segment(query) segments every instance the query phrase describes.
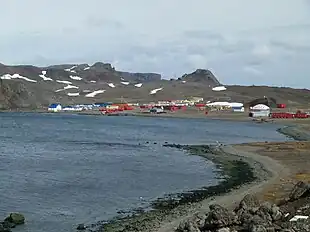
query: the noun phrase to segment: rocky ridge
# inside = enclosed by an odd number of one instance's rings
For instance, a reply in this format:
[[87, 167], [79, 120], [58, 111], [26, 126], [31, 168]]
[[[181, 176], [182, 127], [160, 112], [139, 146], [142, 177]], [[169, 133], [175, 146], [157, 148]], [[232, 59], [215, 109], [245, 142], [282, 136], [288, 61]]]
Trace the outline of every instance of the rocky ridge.
[[31, 65], [17, 65], [11, 66], [0, 64], [0, 109], [26, 109], [28, 110], [46, 108], [49, 104], [58, 102], [64, 105], [90, 103], [111, 101], [116, 102], [126, 101], [127, 102], [152, 102], [160, 100], [174, 100], [185, 99], [191, 97], [201, 97], [210, 101], [230, 101], [247, 103], [254, 99], [261, 98], [267, 96], [274, 99], [278, 102], [294, 105], [303, 104], [308, 104], [310, 97], [310, 91], [306, 89], [279, 88], [263, 86], [226, 86], [228, 90], [215, 92], [211, 88], [222, 85], [210, 70], [202, 69], [198, 69], [190, 74], [186, 74], [177, 79], [166, 80], [161, 78], [161, 75], [156, 73], [133, 73], [116, 70], [111, 64], [107, 63], [98, 62], [92, 65], [84, 64], [66, 64], [54, 65], [46, 67], [38, 67]]
[[181, 79], [184, 81], [202, 82], [204, 82], [212, 87], [221, 85], [221, 83], [219, 81], [210, 70], [202, 69], [197, 69], [197, 70], [189, 74], [184, 74]]
[[[158, 89], [163, 90], [168, 85], [173, 85], [168, 80], [162, 80], [161, 74], [153, 73], [133, 73], [116, 70], [112, 65], [108, 63], [97, 62], [92, 65], [84, 64], [66, 64], [54, 65], [46, 67], [38, 67], [31, 65], [17, 65], [11, 66], [0, 64], [0, 109], [32, 108], [40, 108], [54, 102], [59, 102], [63, 104], [82, 103], [86, 103], [118, 99], [123, 98], [137, 100], [147, 99], [151, 95], [156, 95], [151, 90]], [[209, 84], [214, 85], [219, 82], [210, 79]], [[89, 93], [96, 92], [100, 92], [90, 96], [91, 98], [85, 98]], [[167, 91], [166, 94], [171, 97], [171, 91]], [[178, 84], [184, 84], [180, 80]], [[187, 76], [187, 81], [190, 81]]]

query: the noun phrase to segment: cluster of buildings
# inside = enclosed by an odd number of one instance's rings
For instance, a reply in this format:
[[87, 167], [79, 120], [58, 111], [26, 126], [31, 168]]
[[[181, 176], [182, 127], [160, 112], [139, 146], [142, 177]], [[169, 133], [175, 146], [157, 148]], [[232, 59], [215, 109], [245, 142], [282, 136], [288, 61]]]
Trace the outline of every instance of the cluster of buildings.
[[79, 104], [71, 106], [62, 106], [62, 105], [58, 103], [54, 103], [52, 104], [48, 107], [48, 111], [53, 112], [71, 111], [73, 112], [77, 111], [92, 110], [99, 110], [103, 111], [104, 109], [111, 110], [115, 110], [119, 109], [120, 111], [125, 110], [130, 110], [134, 108], [132, 107], [140, 107], [142, 110], [143, 108], [150, 109], [156, 107], [165, 107], [165, 109], [176, 107], [187, 106], [193, 106], [198, 103], [203, 101], [204, 99], [200, 97], [193, 97], [183, 100], [170, 100], [154, 102], [149, 103], [145, 104], [133, 103], [116, 103], [108, 102], [104, 103], [84, 104]]
[[110, 111], [112, 112], [117, 111], [128, 110], [132, 110], [133, 108], [133, 106], [131, 104], [123, 103], [116, 104], [111, 102], [107, 102], [105, 103], [83, 104], [79, 104], [70, 106], [62, 106], [62, 105], [58, 103], [54, 103], [49, 106], [48, 109], [49, 112], [75, 112], [93, 110], [106, 111]]
[[149, 103], [159, 106], [194, 106], [196, 104], [204, 101], [204, 99], [200, 97], [192, 97], [187, 99], [181, 100], [173, 100], [159, 101], [156, 103]]
[[79, 104], [73, 105], [63, 106], [59, 103], [53, 103], [48, 107], [48, 111], [51, 112], [63, 112], [61, 111], [68, 112], [75, 112], [87, 110], [99, 109], [101, 107], [105, 105], [105, 103], [101, 103], [87, 104]]
[[[48, 107], [48, 111], [53, 112], [73, 112], [93, 110], [97, 110], [102, 112], [103, 114], [128, 110], [132, 110], [136, 108], [150, 113], [161, 113], [167, 111], [171, 112], [181, 110], [185, 110], [189, 107], [193, 107], [198, 108], [207, 112], [218, 111], [241, 112], [249, 112], [249, 117], [269, 117], [271, 113], [270, 107], [264, 104], [257, 104], [251, 107], [245, 109], [244, 104], [239, 102], [227, 102], [219, 101], [211, 102], [209, 101], [204, 103], [204, 99], [199, 97], [190, 97], [192, 98], [181, 100], [170, 100], [147, 103], [148, 104], [130, 103], [115, 103], [109, 102], [103, 103], [83, 104], [79, 104], [71, 106], [63, 106], [57, 103], [52, 104]], [[279, 107], [283, 109], [283, 106]]]

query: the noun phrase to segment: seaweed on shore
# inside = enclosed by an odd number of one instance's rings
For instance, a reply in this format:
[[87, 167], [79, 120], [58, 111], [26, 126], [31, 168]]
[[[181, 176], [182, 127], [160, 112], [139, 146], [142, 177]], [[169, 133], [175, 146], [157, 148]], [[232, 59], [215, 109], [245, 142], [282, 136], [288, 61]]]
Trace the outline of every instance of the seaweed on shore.
[[165, 198], [161, 198], [151, 203], [152, 210], [117, 219], [111, 220], [107, 223], [99, 225], [99, 229], [94, 231], [120, 232], [139, 231], [151, 231], [151, 228], [159, 226], [160, 222], [172, 215], [179, 216], [186, 213], [190, 205], [197, 203], [205, 199], [230, 192], [230, 191], [239, 187], [242, 185], [255, 181], [256, 177], [251, 166], [245, 161], [241, 159], [238, 159], [234, 156], [226, 154], [219, 149], [213, 146], [201, 145], [191, 145], [166, 144], [165, 147], [172, 147], [185, 150], [192, 155], [198, 155], [212, 160], [220, 169], [221, 176], [227, 177], [217, 185], [203, 188], [203, 189], [182, 193], [175, 195], [171, 195]]
[[256, 180], [252, 167], [246, 162], [242, 160], [230, 160], [225, 157], [221, 156], [223, 152], [214, 147], [206, 145], [171, 145], [163, 145], [170, 147], [176, 147], [187, 151], [192, 155], [197, 155], [205, 157], [213, 161], [219, 169], [220, 175], [227, 177], [217, 185], [213, 186], [206, 187], [202, 189], [190, 191], [191, 192], [180, 193], [173, 197], [173, 195], [167, 199], [161, 198], [151, 203], [151, 206], [155, 209], [172, 209], [180, 205], [199, 202], [210, 197], [227, 193], [236, 188], [244, 184], [250, 183]]
[[288, 126], [284, 127], [277, 129], [277, 132], [282, 134], [296, 141], [309, 141], [310, 139], [310, 135], [304, 131], [300, 128], [296, 126]]
[[178, 199], [171, 198], [169, 199], [159, 199], [151, 204], [154, 209], [172, 209], [180, 205], [199, 202], [210, 197], [227, 193], [239, 186], [245, 184], [252, 182], [256, 179], [252, 171], [250, 166], [246, 163], [242, 161], [238, 160], [233, 160], [231, 164], [232, 168], [228, 170], [224, 170], [225, 174], [229, 176], [225, 180], [220, 182], [218, 185], [206, 187], [206, 188], [178, 194]]

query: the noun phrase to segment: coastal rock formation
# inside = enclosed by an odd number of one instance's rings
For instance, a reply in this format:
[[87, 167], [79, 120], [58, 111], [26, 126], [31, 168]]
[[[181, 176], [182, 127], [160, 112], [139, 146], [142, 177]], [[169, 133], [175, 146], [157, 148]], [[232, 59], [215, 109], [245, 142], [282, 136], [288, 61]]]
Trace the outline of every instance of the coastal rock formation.
[[0, 222], [0, 232], [11, 232], [11, 229], [17, 227], [15, 226], [21, 225], [25, 223], [25, 218], [23, 214], [19, 213], [10, 213], [10, 214], [4, 221]]
[[179, 232], [231, 232], [274, 232], [278, 231], [283, 232], [303, 232], [310, 231], [310, 218], [308, 217], [310, 213], [310, 189], [309, 185], [303, 182], [298, 182], [294, 187], [288, 199], [280, 205], [272, 204], [268, 202], [261, 202], [253, 195], [246, 195], [235, 210], [231, 211], [219, 205], [210, 205], [210, 211], [204, 214], [196, 215], [185, 221], [181, 222], [176, 231]]
[[290, 195], [289, 196], [289, 200], [293, 201], [298, 199], [305, 195], [308, 195], [309, 194], [310, 186], [307, 184], [301, 181], [299, 181], [294, 187]]
[[23, 215], [19, 213], [12, 213], [4, 220], [11, 223], [12, 223], [16, 225], [20, 225], [25, 223], [25, 219], [24, 215]]

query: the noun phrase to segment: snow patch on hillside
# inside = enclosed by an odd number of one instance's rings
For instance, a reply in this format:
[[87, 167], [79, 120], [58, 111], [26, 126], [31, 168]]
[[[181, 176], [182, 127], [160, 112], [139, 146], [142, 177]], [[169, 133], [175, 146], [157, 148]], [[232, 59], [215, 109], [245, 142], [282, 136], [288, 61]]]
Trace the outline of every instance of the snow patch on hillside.
[[68, 96], [79, 96], [81, 94], [77, 93], [67, 93]]
[[69, 81], [57, 80], [56, 81], [56, 82], [70, 85], [71, 84], [73, 83]]
[[65, 91], [67, 89], [77, 89], [80, 87], [72, 85], [68, 84], [70, 85], [68, 85], [64, 87]]
[[44, 71], [41, 72], [43, 73], [38, 76], [40, 77], [45, 81], [53, 81], [53, 79], [52, 78], [46, 77], [47, 71], [42, 70]]
[[76, 65], [74, 66], [70, 67], [72, 68], [64, 69], [64, 70], [68, 72], [72, 72], [75, 73], [77, 72], [73, 69], [77, 67]]
[[96, 90], [98, 91], [94, 91], [84, 96], [87, 97], [94, 97], [98, 94], [103, 93], [107, 90]]
[[74, 76], [70, 75], [69, 77], [74, 80], [82, 80], [82, 78], [78, 76]]
[[142, 83], [137, 83], [139, 84], [135, 84], [134, 86], [139, 88], [142, 87]]
[[157, 92], [162, 90], [164, 88], [159, 88], [151, 90], [149, 94], [152, 95], [157, 93]]
[[20, 79], [22, 79], [26, 81], [35, 83], [38, 81], [22, 76], [19, 74], [12, 74], [14, 75], [9, 74], [5, 74], [1, 76], [0, 79], [5, 80]]

